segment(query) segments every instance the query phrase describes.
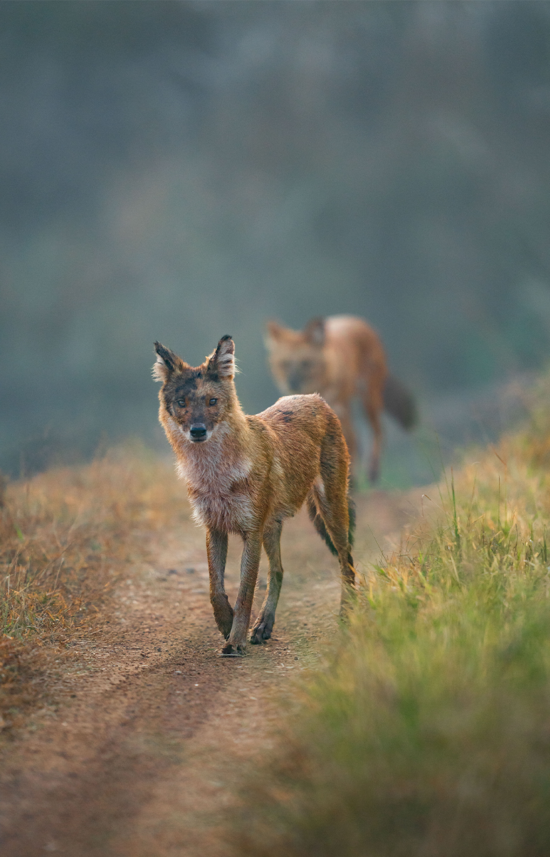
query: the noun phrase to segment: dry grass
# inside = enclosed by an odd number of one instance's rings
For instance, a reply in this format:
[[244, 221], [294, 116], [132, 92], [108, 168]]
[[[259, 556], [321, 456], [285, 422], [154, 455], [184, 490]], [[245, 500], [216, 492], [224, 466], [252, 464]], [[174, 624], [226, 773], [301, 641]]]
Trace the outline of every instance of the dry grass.
[[441, 857], [540, 857], [550, 853], [550, 432], [547, 389], [543, 389], [542, 403], [523, 432], [507, 437], [496, 447], [475, 452], [458, 472], [428, 492], [436, 514], [423, 518], [392, 556], [365, 571], [365, 583], [354, 617], [328, 670], [314, 677], [303, 691], [299, 714], [286, 724], [283, 746], [260, 772], [251, 772], [244, 788], [238, 828], [231, 841], [232, 853], [259, 857], [319, 855], [323, 857]]
[[54, 469], [25, 481], [2, 485], [0, 507], [0, 711], [20, 706], [33, 698], [31, 675], [46, 668], [48, 657], [62, 648], [72, 634], [88, 632], [92, 623], [96, 625], [114, 582], [126, 566], [144, 559], [147, 552], [147, 540], [153, 530], [173, 523], [186, 514], [182, 488], [174, 478], [173, 468], [135, 444], [111, 451], [104, 457], [86, 466]]

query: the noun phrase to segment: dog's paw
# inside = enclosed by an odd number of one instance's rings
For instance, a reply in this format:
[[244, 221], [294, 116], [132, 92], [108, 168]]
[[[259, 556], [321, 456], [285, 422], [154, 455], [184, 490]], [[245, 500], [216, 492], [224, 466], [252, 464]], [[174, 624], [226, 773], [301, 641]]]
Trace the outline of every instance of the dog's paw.
[[241, 657], [245, 654], [245, 650], [244, 646], [239, 645], [235, 646], [228, 642], [223, 648], [221, 654], [222, 657]]
[[219, 630], [226, 640], [228, 638], [232, 628], [234, 612], [226, 599], [221, 602], [214, 603], [214, 614], [216, 623]]
[[273, 621], [265, 620], [258, 620], [251, 632], [250, 641], [253, 644], [260, 644], [271, 638], [271, 636], [273, 625]]

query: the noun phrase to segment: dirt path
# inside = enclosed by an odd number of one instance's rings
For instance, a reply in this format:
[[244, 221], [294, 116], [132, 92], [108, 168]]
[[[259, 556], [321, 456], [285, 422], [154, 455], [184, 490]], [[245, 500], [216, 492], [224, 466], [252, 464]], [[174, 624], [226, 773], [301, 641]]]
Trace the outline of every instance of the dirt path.
[[[302, 514], [286, 524], [283, 540], [284, 583], [273, 640], [263, 647], [251, 647], [245, 659], [220, 659], [221, 638], [216, 629], [208, 599], [208, 580], [203, 533], [190, 525], [151, 547], [156, 563], [131, 569], [116, 594], [112, 613], [91, 639], [74, 641], [71, 658], [64, 658], [49, 692], [50, 703], [35, 713], [18, 741], [7, 748], [0, 772], [0, 850], [3, 857], [35, 857], [52, 851], [77, 857], [223, 857], [224, 849], [216, 833], [216, 812], [231, 802], [235, 777], [242, 763], [269, 747], [281, 708], [281, 694], [290, 693], [294, 679], [323, 659], [336, 630], [339, 587], [336, 563]], [[357, 565], [371, 556], [414, 515], [415, 499], [379, 493], [360, 500], [358, 511]], [[230, 598], [236, 595], [239, 544], [234, 539], [230, 547], [227, 579]], [[262, 563], [259, 597], [263, 597], [265, 567]]]

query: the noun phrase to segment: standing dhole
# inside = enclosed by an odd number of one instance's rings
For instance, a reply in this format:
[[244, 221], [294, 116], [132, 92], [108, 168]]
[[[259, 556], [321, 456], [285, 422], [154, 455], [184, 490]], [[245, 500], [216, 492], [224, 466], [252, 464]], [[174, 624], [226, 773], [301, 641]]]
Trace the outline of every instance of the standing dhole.
[[382, 435], [381, 413], [383, 408], [406, 429], [412, 428], [416, 421], [416, 410], [413, 398], [398, 380], [388, 373], [386, 356], [378, 334], [361, 318], [343, 315], [311, 320], [302, 331], [295, 331], [272, 321], [267, 322], [266, 346], [268, 350], [271, 369], [281, 393], [320, 393], [340, 419], [352, 461], [356, 459], [356, 445], [351, 408], [353, 399], [359, 396], [374, 434], [369, 471], [369, 479], [374, 483], [379, 476]]
[[[262, 544], [270, 561], [267, 594], [249, 639], [254, 644], [270, 638], [283, 577], [280, 548], [280, 538], [284, 519], [295, 514], [305, 501], [316, 529], [339, 560], [342, 579], [342, 607], [344, 611], [356, 581], [351, 552], [352, 532], [348, 495], [349, 455], [338, 418], [319, 395], [298, 395], [281, 398], [272, 407], [254, 417], [243, 414], [234, 385], [235, 368], [233, 339], [224, 335], [213, 352], [200, 367], [191, 367], [173, 352], [156, 341], [157, 361], [153, 368], [153, 377], [161, 382], [159, 419], [176, 454], [179, 473], [185, 478], [196, 521], [205, 525], [210, 584], [210, 597], [217, 626], [227, 641], [221, 653], [225, 655], [241, 654], [245, 648]], [[239, 534], [244, 541], [239, 592], [233, 611], [223, 587], [229, 532]]]

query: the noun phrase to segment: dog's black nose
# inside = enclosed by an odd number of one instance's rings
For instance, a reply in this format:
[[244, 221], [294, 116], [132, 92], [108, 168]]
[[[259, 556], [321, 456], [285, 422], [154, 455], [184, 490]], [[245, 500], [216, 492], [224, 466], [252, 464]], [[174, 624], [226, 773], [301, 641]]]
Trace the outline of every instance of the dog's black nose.
[[191, 427], [190, 432], [191, 438], [194, 440], [201, 440], [205, 438], [207, 433], [206, 426], [203, 424], [198, 424]]

